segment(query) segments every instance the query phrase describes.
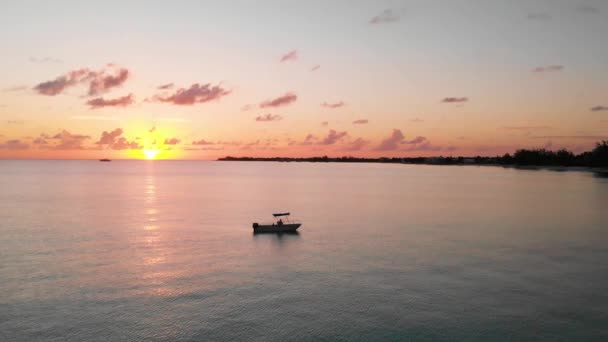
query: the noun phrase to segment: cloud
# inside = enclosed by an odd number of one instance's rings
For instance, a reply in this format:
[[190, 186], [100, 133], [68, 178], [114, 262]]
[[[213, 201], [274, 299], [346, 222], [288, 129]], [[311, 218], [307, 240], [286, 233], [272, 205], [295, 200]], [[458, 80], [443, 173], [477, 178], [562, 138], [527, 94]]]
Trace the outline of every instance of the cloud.
[[13, 125], [22, 125], [26, 122], [23, 120], [6, 120], [6, 124]]
[[133, 150], [141, 149], [143, 147], [136, 142], [137, 141], [132, 141], [130, 142], [124, 137], [120, 137], [118, 140], [111, 145], [109, 146], [114, 150], [124, 150], [128, 149]]
[[60, 94], [67, 88], [81, 84], [88, 83], [89, 88], [88, 95], [97, 95], [108, 91], [113, 88], [118, 87], [127, 81], [130, 72], [124, 68], [117, 68], [112, 65], [108, 65], [98, 71], [93, 71], [87, 68], [84, 68], [71, 71], [52, 80], [40, 83], [33, 88], [37, 92], [42, 95], [53, 96]]
[[101, 135], [99, 140], [95, 144], [102, 146], [106, 146], [114, 150], [136, 149], [140, 149], [142, 147], [135, 141], [129, 142], [126, 138], [121, 136], [123, 132], [122, 128], [117, 128], [109, 132], [104, 130]]
[[366, 119], [358, 119], [360, 120], [356, 120], [351, 123], [355, 124], [367, 124], [369, 121]]
[[87, 101], [87, 105], [89, 105], [92, 109], [96, 109], [106, 107], [125, 107], [130, 105], [134, 103], [134, 97], [132, 93], [126, 96], [113, 99], [105, 99], [102, 97], [97, 98]]
[[532, 68], [532, 72], [537, 73], [542, 73], [559, 72], [564, 70], [565, 68], [564, 66], [560, 65], [551, 65], [547, 66], [540, 66], [533, 69]]
[[289, 105], [297, 100], [297, 95], [293, 93], [289, 92], [272, 100], [267, 100], [259, 104], [259, 108], [277, 107]]
[[160, 90], [165, 90], [170, 89], [174, 87], [174, 83], [168, 83], [166, 84], [160, 85], [156, 88]]
[[440, 102], [447, 103], [460, 103], [467, 102], [469, 99], [466, 97], [447, 97], [441, 100], [443, 101]]
[[385, 24], [395, 22], [400, 20], [401, 16], [399, 13], [397, 13], [391, 9], [385, 9], [384, 11], [370, 19], [369, 23], [372, 24]]
[[77, 134], [73, 134], [66, 130], [62, 130], [61, 132], [49, 138], [54, 140], [58, 140], [58, 143], [48, 148], [59, 150], [80, 150], [85, 148], [81, 145], [87, 140], [91, 137], [87, 135]]
[[334, 144], [342, 139], [348, 135], [349, 134], [345, 131], [341, 132], [334, 131], [336, 130], [331, 129], [326, 137], [321, 140], [320, 144], [325, 145], [330, 145]]
[[409, 121], [415, 123], [419, 123], [424, 122], [424, 120], [419, 118], [412, 118], [414, 119], [410, 119]]
[[280, 62], [283, 62], [294, 61], [298, 59], [298, 51], [296, 50], [292, 50], [290, 51], [281, 57]]
[[21, 150], [28, 149], [29, 145], [20, 141], [21, 140], [15, 139], [13, 140], [9, 140], [1, 144], [0, 145], [0, 149], [15, 150]]
[[114, 143], [118, 137], [122, 135], [123, 131], [121, 128], [117, 128], [112, 131], [108, 132], [107, 131], [103, 131], [99, 140], [94, 144], [103, 145], [110, 145]]
[[258, 115], [255, 119], [255, 121], [262, 122], [277, 121], [282, 120], [282, 116], [278, 115], [270, 114], [271, 113], [264, 115]]
[[192, 141], [192, 145], [214, 145], [215, 143], [208, 141], [204, 139], [203, 139], [196, 141]]
[[288, 143], [288, 145], [311, 145], [315, 143], [318, 139], [317, 137], [312, 134], [308, 134], [302, 142], [300, 142], [293, 140], [290, 139]]
[[427, 138], [422, 136], [417, 136], [417, 137], [409, 141], [402, 141], [402, 144], [419, 144], [427, 141]]
[[155, 127], [157, 126], [154, 126], [148, 130], [150, 132], [148, 133], [152, 133], [155, 132], [157, 128]]
[[96, 95], [107, 92], [112, 88], [118, 87], [125, 83], [129, 76], [129, 71], [124, 68], [119, 68], [115, 70], [103, 70], [95, 74], [89, 85], [89, 90], [88, 94], [91, 96]]
[[608, 106], [605, 106], [600, 105], [596, 106], [589, 109], [594, 112], [603, 111], [608, 111]]
[[180, 88], [173, 94], [169, 96], [157, 95], [153, 99], [162, 102], [171, 103], [177, 105], [192, 105], [198, 103], [204, 103], [217, 100], [224, 96], [228, 95], [232, 92], [223, 88], [219, 85], [211, 86], [209, 83], [201, 85], [198, 83], [190, 85], [190, 88]]
[[180, 140], [176, 138], [172, 138], [168, 139], [165, 139], [164, 144], [167, 145], [176, 145], [180, 143]]
[[33, 88], [37, 92], [42, 95], [50, 96], [54, 96], [60, 94], [67, 88], [89, 80], [94, 77], [95, 73], [86, 68], [71, 71], [52, 80], [40, 83]]
[[526, 17], [530, 20], [539, 21], [548, 21], [552, 19], [552, 17], [550, 14], [542, 12], [537, 12], [533, 13], [529, 13]]
[[393, 129], [393, 130], [390, 136], [382, 140], [380, 144], [376, 147], [376, 150], [382, 151], [393, 150], [398, 149], [400, 144], [404, 139], [405, 138], [401, 130], [397, 129]]
[[312, 72], [316, 71], [320, 69], [320, 65], [316, 65], [314, 66], [309, 70]]
[[324, 102], [320, 105], [323, 107], [333, 109], [342, 107], [346, 104], [342, 101], [341, 101], [334, 103], [330, 103]]
[[325, 121], [321, 122], [321, 125], [324, 126], [328, 126], [328, 121]]
[[370, 141], [362, 138], [358, 138], [348, 143], [345, 149], [351, 151], [356, 151], [360, 150], [366, 146], [370, 144]]

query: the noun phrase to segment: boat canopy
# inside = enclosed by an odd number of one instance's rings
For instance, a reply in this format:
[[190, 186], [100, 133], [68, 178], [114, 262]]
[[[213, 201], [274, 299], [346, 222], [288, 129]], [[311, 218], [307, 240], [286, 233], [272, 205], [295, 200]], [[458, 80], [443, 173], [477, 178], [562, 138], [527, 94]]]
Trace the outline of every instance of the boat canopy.
[[288, 212], [284, 213], [273, 213], [273, 216], [276, 217], [284, 216], [288, 216], [291, 214]]

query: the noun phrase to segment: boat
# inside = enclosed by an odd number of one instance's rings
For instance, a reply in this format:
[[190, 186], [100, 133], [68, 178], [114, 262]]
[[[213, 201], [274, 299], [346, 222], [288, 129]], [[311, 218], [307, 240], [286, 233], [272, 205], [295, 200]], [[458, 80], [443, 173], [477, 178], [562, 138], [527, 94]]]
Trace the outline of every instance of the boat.
[[289, 218], [290, 214], [289, 212], [285, 212], [281, 213], [273, 213], [274, 221], [271, 223], [253, 223], [253, 227], [254, 233], [291, 233], [295, 232], [301, 226], [300, 222], [296, 220], [292, 220]]
[[104, 159], [99, 159], [100, 162], [110, 162], [111, 160], [112, 159], [102, 158]]

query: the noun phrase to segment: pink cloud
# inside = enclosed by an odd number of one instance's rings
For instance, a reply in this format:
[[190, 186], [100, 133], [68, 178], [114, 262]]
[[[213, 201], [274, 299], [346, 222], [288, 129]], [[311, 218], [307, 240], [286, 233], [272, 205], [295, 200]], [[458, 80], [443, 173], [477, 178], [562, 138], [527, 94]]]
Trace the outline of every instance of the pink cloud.
[[246, 104], [241, 107], [241, 111], [248, 111], [254, 108], [255, 106], [251, 104]]
[[15, 150], [21, 150], [28, 149], [29, 145], [23, 142], [22, 143], [19, 139], [15, 139], [13, 140], [9, 140], [5, 142], [0, 144], [0, 149]]
[[255, 119], [255, 121], [262, 122], [277, 121], [282, 120], [282, 117], [280, 115], [276, 115], [272, 114], [268, 113], [270, 114], [262, 115], [258, 115]]
[[298, 59], [298, 52], [297, 50], [294, 50], [290, 51], [281, 57], [280, 62], [294, 61]]
[[297, 95], [293, 93], [289, 92], [272, 100], [267, 100], [259, 104], [259, 108], [277, 107], [289, 105], [297, 100]]
[[348, 135], [347, 131], [339, 132], [336, 131], [332, 129], [328, 132], [328, 134], [320, 143], [320, 144], [325, 145], [330, 145], [334, 144], [342, 139]]
[[321, 125], [324, 126], [328, 126], [328, 121], [325, 121], [321, 122]]
[[391, 150], [395, 150], [399, 148], [399, 146], [404, 139], [405, 138], [401, 130], [397, 129], [393, 129], [391, 135], [383, 140], [382, 141], [376, 148], [376, 150], [383, 151]]
[[204, 139], [200, 139], [202, 140], [194, 141], [193, 140], [192, 145], [214, 145], [215, 143], [208, 141]]
[[103, 131], [99, 140], [95, 144], [102, 146], [106, 146], [114, 150], [136, 149], [140, 149], [142, 147], [135, 141], [128, 142], [127, 138], [121, 136], [123, 132], [122, 128], [117, 128], [111, 131]]
[[108, 132], [109, 131], [103, 131], [100, 138], [95, 144], [102, 145], [108, 145], [113, 144], [118, 137], [122, 135], [123, 131], [121, 128], [117, 128], [112, 131]]
[[341, 101], [334, 103], [330, 103], [324, 102], [320, 105], [323, 107], [333, 109], [342, 107], [346, 104], [342, 101]]
[[224, 96], [229, 95], [231, 91], [224, 89], [220, 85], [212, 86], [208, 83], [203, 85], [197, 83], [190, 85], [190, 88], [180, 88], [173, 94], [169, 96], [157, 95], [153, 98], [157, 101], [171, 103], [177, 105], [192, 105], [196, 103], [204, 103], [217, 100]]
[[460, 103], [467, 102], [469, 99], [466, 97], [446, 97], [440, 102], [447, 103]]
[[358, 119], [360, 120], [356, 120], [351, 123], [355, 124], [367, 124], [369, 121], [366, 119]]
[[174, 87], [174, 83], [166, 83], [168, 84], [164, 84], [157, 87], [157, 89], [161, 90], [165, 90], [170, 89]]
[[61, 93], [67, 88], [88, 80], [92, 78], [96, 73], [86, 68], [82, 68], [84, 69], [73, 70], [64, 75], [60, 76], [53, 80], [40, 83], [33, 88], [37, 92], [42, 95], [53, 96], [57, 95]]
[[107, 74], [110, 72], [107, 70], [103, 70], [100, 72], [95, 73], [95, 74], [89, 85], [89, 95], [96, 95], [107, 92], [112, 88], [118, 87], [127, 81], [129, 75], [129, 71], [124, 68], [118, 68], [120, 69], [109, 71], [114, 73]]
[[60, 150], [79, 150], [84, 149], [83, 143], [91, 137], [87, 135], [77, 134], [73, 134], [66, 130], [62, 130], [61, 132], [51, 137], [50, 139], [59, 140], [58, 143], [52, 146], [48, 147], [53, 149]]
[[176, 145], [180, 143], [180, 140], [176, 138], [172, 138], [168, 139], [165, 139], [164, 144], [167, 145]]
[[105, 99], [102, 97], [97, 98], [87, 101], [87, 105], [89, 105], [92, 109], [96, 109], [106, 107], [125, 107], [130, 105], [134, 103], [134, 97], [132, 93], [126, 96], [113, 99]]
[[543, 66], [537, 67], [532, 70], [532, 72], [538, 73], [555, 72], [563, 71], [565, 67], [561, 65], [551, 65], [547, 66]]
[[113, 88], [118, 87], [126, 82], [130, 74], [128, 70], [124, 68], [116, 68], [112, 65], [109, 65], [98, 71], [93, 71], [87, 68], [84, 68], [71, 71], [52, 80], [40, 83], [33, 88], [37, 92], [42, 95], [53, 96], [57, 95], [63, 92], [66, 88], [78, 85], [79, 84], [88, 83], [89, 88], [88, 95], [97, 95], [108, 91]]
[[361, 149], [370, 144], [370, 141], [362, 138], [358, 138], [353, 141], [349, 142], [347, 145], [346, 150], [355, 151], [361, 150]]

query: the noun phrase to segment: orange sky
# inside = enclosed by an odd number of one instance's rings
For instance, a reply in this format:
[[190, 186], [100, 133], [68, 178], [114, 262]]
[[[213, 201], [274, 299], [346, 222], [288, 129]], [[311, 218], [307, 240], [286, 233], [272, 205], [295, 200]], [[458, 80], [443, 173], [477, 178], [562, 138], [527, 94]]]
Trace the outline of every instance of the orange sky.
[[599, 140], [608, 138], [608, 51], [603, 36], [608, 30], [608, 5], [602, 1], [540, 1], [528, 4], [457, 1], [423, 4], [410, 1], [361, 2], [281, 2], [214, 4], [187, 1], [178, 9], [168, 3], [148, 5], [109, 1], [103, 4], [63, 3], [51, 4], [3, 3], [0, 7], [3, 58], [0, 64], [0, 158], [120, 159], [145, 157], [145, 152], [159, 159], [213, 159], [224, 156], [368, 156], [496, 155], [522, 148], [566, 148], [579, 152], [589, 149]]

